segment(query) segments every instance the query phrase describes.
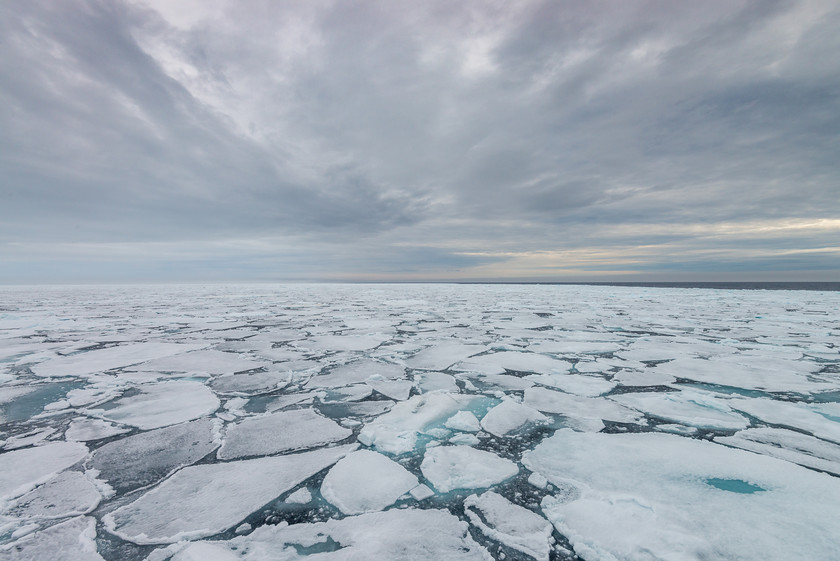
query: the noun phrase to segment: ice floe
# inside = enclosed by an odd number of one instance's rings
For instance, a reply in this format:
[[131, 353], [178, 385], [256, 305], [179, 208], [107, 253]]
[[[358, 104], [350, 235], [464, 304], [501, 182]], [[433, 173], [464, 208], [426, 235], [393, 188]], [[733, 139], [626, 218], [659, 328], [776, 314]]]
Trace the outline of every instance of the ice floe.
[[88, 454], [88, 449], [84, 444], [73, 442], [55, 442], [40, 446], [10, 451], [0, 454], [0, 499], [12, 497], [25, 493], [37, 484], [42, 483], [49, 479], [54, 475], [78, 462]]
[[512, 503], [497, 493], [489, 491], [479, 495], [471, 495], [464, 500], [465, 511], [472, 523], [488, 536], [512, 548], [528, 555], [540, 561], [548, 561], [551, 548], [552, 525], [543, 517], [521, 506]]
[[267, 455], [310, 448], [345, 439], [351, 435], [351, 431], [320, 415], [312, 409], [295, 409], [257, 417], [247, 418], [237, 423], [228, 426], [223, 443], [217, 454], [220, 459], [231, 459], [249, 456]]
[[416, 477], [399, 464], [379, 453], [368, 450], [359, 450], [342, 458], [330, 469], [321, 486], [321, 495], [345, 514], [357, 514], [381, 510], [391, 505], [400, 497], [416, 487], [419, 483]]
[[138, 387], [137, 394], [117, 399], [112, 407], [87, 410], [87, 413], [113, 421], [138, 427], [145, 430], [152, 429], [196, 419], [213, 412], [220, 406], [220, 401], [207, 386], [199, 382], [187, 381], [172, 381]]
[[129, 541], [140, 544], [172, 543], [184, 539], [193, 539], [213, 535], [237, 524], [247, 515], [319, 471], [329, 466], [354, 449], [354, 444], [289, 455], [186, 467], [130, 504], [121, 507], [102, 518], [108, 531]]
[[19, 518], [55, 519], [86, 514], [94, 509], [99, 503], [101, 496], [96, 487], [85, 475], [77, 471], [66, 471], [57, 475], [49, 481], [15, 500], [8, 511], [9, 515]]
[[391, 454], [402, 454], [414, 450], [417, 443], [418, 435], [435, 423], [442, 423], [445, 419], [461, 409], [467, 409], [470, 404], [478, 398], [474, 396], [444, 393], [431, 393], [412, 397], [409, 400], [397, 403], [392, 409], [364, 426], [358, 436], [359, 441], [366, 445]]
[[474, 541], [470, 535], [467, 524], [444, 510], [393, 509], [383, 512], [370, 513], [319, 523], [271, 526], [262, 526], [250, 534], [224, 542], [192, 543], [184, 549], [172, 561], [217, 559], [221, 561], [262, 561], [266, 559], [285, 561], [313, 558], [326, 561], [336, 560], [443, 561], [488, 561], [492, 558], [487, 550]]
[[12, 561], [42, 561], [46, 560], [77, 561], [104, 561], [97, 551], [96, 539], [96, 521], [93, 517], [79, 516], [24, 537], [0, 548], [3, 558]]
[[517, 474], [519, 470], [516, 464], [509, 460], [498, 456], [490, 452], [476, 449], [469, 446], [458, 445], [456, 446], [440, 446], [426, 450], [421, 468], [423, 474], [439, 492], [445, 493], [457, 489], [470, 489], [485, 488], [501, 482]]
[[796, 558], [806, 551], [809, 559], [832, 559], [837, 553], [834, 537], [840, 532], [840, 518], [834, 515], [840, 495], [840, 479], [783, 461], [704, 441], [660, 433], [610, 434], [577, 433], [564, 428], [523, 456], [523, 464], [559, 486], [577, 488], [577, 492], [545, 497], [542, 510], [582, 556], [587, 559], [706, 558], [781, 560]]
[[105, 480], [118, 492], [144, 487], [161, 479], [176, 469], [194, 463], [212, 452], [216, 447], [213, 422], [205, 418], [181, 424], [148, 431], [112, 441], [95, 450], [89, 464], [99, 472], [99, 478]]
[[534, 409], [510, 399], [504, 399], [501, 403], [489, 410], [481, 421], [481, 427], [489, 433], [500, 437], [513, 435], [524, 431], [535, 426], [549, 424], [549, 418]]

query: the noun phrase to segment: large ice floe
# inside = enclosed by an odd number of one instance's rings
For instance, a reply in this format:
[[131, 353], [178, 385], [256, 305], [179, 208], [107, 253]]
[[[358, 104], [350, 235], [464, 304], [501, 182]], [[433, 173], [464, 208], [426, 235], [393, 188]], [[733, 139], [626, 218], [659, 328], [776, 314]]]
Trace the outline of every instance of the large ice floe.
[[478, 560], [537, 561], [840, 560], [840, 292], [682, 289], [592, 286], [420, 285], [294, 285], [0, 288], [0, 559], [91, 561]]

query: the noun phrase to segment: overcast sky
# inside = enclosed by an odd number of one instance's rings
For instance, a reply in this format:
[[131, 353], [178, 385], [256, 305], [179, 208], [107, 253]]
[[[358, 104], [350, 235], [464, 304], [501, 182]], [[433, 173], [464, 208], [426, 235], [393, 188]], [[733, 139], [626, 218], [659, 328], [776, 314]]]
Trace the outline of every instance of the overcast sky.
[[712, 1], [692, 2], [395, 1], [153, 0], [121, 1], [28, 0], [0, 2], [0, 282], [291, 280], [840, 280], [840, 4], [836, 1]]

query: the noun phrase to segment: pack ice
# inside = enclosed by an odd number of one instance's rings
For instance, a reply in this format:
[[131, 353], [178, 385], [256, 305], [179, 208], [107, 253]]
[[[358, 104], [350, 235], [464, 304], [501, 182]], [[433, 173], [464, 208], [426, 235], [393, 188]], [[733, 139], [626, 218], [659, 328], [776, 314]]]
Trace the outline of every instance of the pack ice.
[[79, 287], [0, 287], [0, 559], [94, 561], [268, 561], [310, 559], [617, 561], [720, 559], [767, 561], [840, 560], [840, 322], [840, 292], [684, 289], [560, 285], [259, 285]]

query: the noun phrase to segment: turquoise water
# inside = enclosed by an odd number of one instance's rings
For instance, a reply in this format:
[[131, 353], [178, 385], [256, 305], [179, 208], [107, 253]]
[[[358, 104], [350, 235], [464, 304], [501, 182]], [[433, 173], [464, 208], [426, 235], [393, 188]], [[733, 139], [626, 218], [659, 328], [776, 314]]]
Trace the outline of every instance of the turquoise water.
[[33, 391], [17, 398], [10, 402], [0, 406], [0, 414], [8, 421], [21, 421], [26, 420], [42, 412], [45, 405], [59, 400], [65, 397], [70, 390], [83, 387], [85, 382], [65, 382], [42, 384]]
[[766, 489], [739, 479], [709, 478], [705, 480], [707, 484], [722, 490], [742, 494], [751, 494], [762, 491], [765, 491]]

